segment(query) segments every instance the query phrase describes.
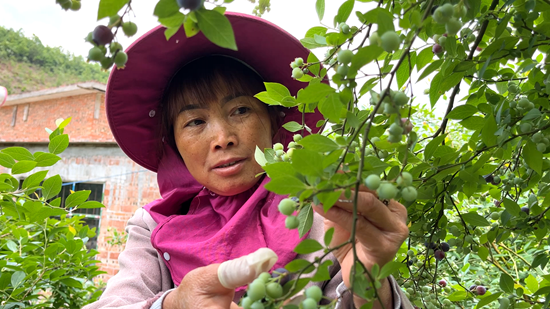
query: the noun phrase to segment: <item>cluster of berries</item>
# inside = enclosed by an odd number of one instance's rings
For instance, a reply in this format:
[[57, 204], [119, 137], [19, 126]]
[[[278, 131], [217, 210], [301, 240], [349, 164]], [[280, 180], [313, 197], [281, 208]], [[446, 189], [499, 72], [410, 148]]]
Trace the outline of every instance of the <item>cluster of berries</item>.
[[294, 59], [294, 61], [290, 63], [290, 67], [292, 68], [292, 77], [295, 79], [299, 79], [309, 72], [310, 71], [306, 68], [302, 68], [304, 65], [304, 60], [300, 57]]
[[[447, 36], [450, 35], [453, 37], [462, 29], [463, 25], [461, 19], [467, 14], [467, 10], [463, 2], [453, 5], [449, 3], [440, 6], [435, 9], [432, 16], [434, 21], [439, 24], [444, 24], [445, 26], [446, 34], [441, 36], [437, 35], [433, 37], [433, 38], [436, 43], [431, 50], [436, 54], [440, 54], [444, 52], [444, 48], [443, 47], [447, 39]], [[468, 40], [474, 35], [470, 33], [472, 35], [468, 35]], [[475, 39], [475, 35], [473, 38]]]
[[302, 138], [301, 134], [296, 134], [292, 137], [294, 141], [289, 143], [287, 147], [288, 149], [286, 153], [285, 154], [284, 147], [281, 143], [277, 143], [273, 145], [273, 150], [275, 151], [275, 155], [274, 159], [277, 161], [282, 161], [287, 162], [291, 160], [294, 149], [303, 147], [296, 142], [299, 142]]
[[79, 0], [56, 0], [56, 4], [57, 2], [61, 7], [63, 9], [66, 11], [70, 9], [71, 10], [76, 11], [80, 10], [81, 6], [81, 1]]
[[245, 309], [263, 309], [277, 299], [283, 296], [283, 285], [288, 282], [290, 273], [283, 268], [276, 269], [270, 274], [266, 272], [260, 274], [253, 282], [248, 285], [247, 294], [241, 301], [241, 306]]
[[405, 201], [412, 202], [417, 198], [417, 190], [412, 186], [413, 178], [411, 174], [407, 172], [403, 172], [396, 180], [397, 187], [392, 183], [384, 181], [381, 181], [380, 175], [372, 174], [365, 178], [364, 182], [367, 187], [372, 190], [376, 190], [378, 197], [382, 200], [388, 200], [396, 198], [399, 194]]
[[[96, 27], [93, 31], [89, 33], [85, 40], [94, 46], [89, 51], [88, 60], [91, 61], [99, 62], [103, 69], [107, 70], [112, 67], [113, 64], [116, 64], [118, 68], [123, 68], [128, 60], [128, 55], [124, 52], [121, 44], [117, 42], [113, 42], [114, 36], [112, 29], [121, 27], [126, 36], [131, 37], [137, 33], [137, 25], [131, 21], [123, 22], [122, 18], [118, 15], [113, 15], [110, 19], [108, 26], [100, 25]], [[109, 45], [110, 56], [107, 56], [107, 49], [105, 45]]]
[[[403, 92], [390, 90], [389, 94], [385, 96], [382, 104], [381, 109], [377, 110], [377, 113], [391, 114], [395, 114], [399, 113], [399, 109], [405, 106], [409, 101], [409, 97]], [[376, 105], [380, 99], [381, 95], [376, 92], [371, 90], [370, 93], [371, 94], [370, 101], [370, 105]]]
[[281, 200], [278, 206], [279, 211], [284, 215], [287, 216], [285, 223], [286, 228], [290, 229], [294, 229], [299, 227], [299, 221], [297, 217], [293, 215], [296, 208], [298, 204], [297, 203], [294, 199], [288, 198], [284, 198], [286, 199]]

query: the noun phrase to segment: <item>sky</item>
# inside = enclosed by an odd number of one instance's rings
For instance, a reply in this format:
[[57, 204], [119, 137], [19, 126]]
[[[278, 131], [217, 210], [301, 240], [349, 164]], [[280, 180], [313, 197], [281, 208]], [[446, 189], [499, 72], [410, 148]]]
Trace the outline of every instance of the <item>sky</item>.
[[[108, 19], [97, 21], [97, 11], [100, 0], [82, 0], [82, 7], [80, 11], [65, 11], [53, 0], [0, 0], [0, 25], [7, 28], [20, 29], [29, 37], [34, 34], [39, 37], [43, 44], [53, 47], [62, 47], [65, 51], [78, 55], [86, 56], [91, 47], [90, 43], [85, 43], [83, 38], [99, 24], [107, 25]], [[320, 24], [315, 11], [315, 0], [271, 0], [271, 11], [264, 14], [263, 18], [275, 23], [298, 38], [303, 38], [309, 28]], [[157, 0], [141, 0], [133, 2], [134, 13], [130, 17], [138, 26], [138, 33], [130, 39], [122, 35], [118, 35], [119, 42], [126, 48], [136, 39], [144, 33], [158, 25], [157, 19], [153, 14]], [[232, 11], [251, 14], [255, 5], [247, 0], [236, 0], [227, 6], [228, 11]], [[333, 16], [343, 1], [328, 0], [326, 16]], [[325, 24], [332, 26], [332, 22], [325, 18]]]

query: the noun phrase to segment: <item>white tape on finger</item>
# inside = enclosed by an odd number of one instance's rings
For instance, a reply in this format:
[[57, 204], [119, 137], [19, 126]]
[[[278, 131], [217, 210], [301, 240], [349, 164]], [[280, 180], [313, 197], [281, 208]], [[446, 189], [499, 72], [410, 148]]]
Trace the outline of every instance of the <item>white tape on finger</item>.
[[233, 289], [247, 284], [251, 282], [259, 276], [263, 272], [269, 271], [276, 262], [278, 258], [275, 252], [268, 248], [261, 248], [256, 251], [245, 256], [232, 260], [224, 262], [218, 267], [218, 277], [221, 284], [228, 289]]

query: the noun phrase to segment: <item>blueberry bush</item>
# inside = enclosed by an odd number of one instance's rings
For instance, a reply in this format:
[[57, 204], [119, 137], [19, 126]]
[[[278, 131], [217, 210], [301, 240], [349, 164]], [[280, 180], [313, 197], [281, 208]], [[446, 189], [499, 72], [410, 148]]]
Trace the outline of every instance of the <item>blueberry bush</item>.
[[[374, 299], [382, 278], [392, 274], [417, 308], [548, 308], [550, 299], [550, 277], [548, 273], [550, 213], [550, 0], [344, 0], [336, 12], [325, 11], [325, 0], [317, 0], [310, 12], [319, 16], [319, 24], [312, 26], [301, 40], [304, 47], [326, 51], [291, 62], [287, 73], [304, 84], [295, 97], [283, 85], [267, 82], [265, 91], [256, 97], [268, 104], [298, 107], [305, 113], [318, 109], [326, 118], [316, 125], [325, 128], [322, 133], [301, 137], [310, 129], [302, 123], [288, 122], [284, 127], [297, 134], [289, 145], [275, 144], [272, 149], [257, 149], [256, 158], [271, 178], [268, 190], [290, 196], [278, 207], [288, 218], [286, 224], [304, 235], [312, 225], [312, 202], [330, 209], [343, 191], [351, 201], [362, 185], [376, 192], [381, 200], [395, 199], [407, 206], [410, 235], [393, 262], [367, 269], [357, 260], [350, 282], [356, 294], [368, 300]], [[214, 43], [226, 48], [236, 49], [231, 25], [223, 13], [231, 1], [159, 0], [154, 12], [164, 26], [167, 39], [182, 28], [189, 38], [200, 31]], [[241, 303], [244, 308], [278, 308], [310, 281], [325, 280], [329, 263], [321, 259], [313, 262], [294, 261], [275, 275], [266, 274], [250, 285], [248, 295]], [[108, 24], [99, 26], [87, 37], [92, 46], [89, 58], [108, 68], [114, 63], [123, 68], [127, 57], [117, 42], [116, 35], [131, 10], [132, 0], [101, 0], [97, 20], [108, 19]], [[333, 231], [328, 230], [324, 244], [309, 240], [295, 247], [298, 254], [324, 250], [324, 256], [335, 249], [328, 246]], [[316, 308], [323, 294], [307, 288], [303, 303], [284, 308]], [[260, 0], [254, 12], [260, 16], [271, 8], [269, 0]], [[284, 282], [288, 272], [296, 274], [292, 281]], [[327, 308], [336, 303], [329, 299]]]
[[[87, 201], [90, 191], [81, 191], [73, 192], [62, 202], [59, 196], [62, 186], [62, 178], [58, 175], [48, 175], [48, 170], [44, 169], [55, 164], [61, 159], [58, 155], [66, 149], [69, 143], [68, 135], [63, 133], [66, 125], [70, 122], [70, 118], [62, 122], [49, 136], [48, 152], [32, 152], [22, 147], [8, 147], [0, 150], [0, 164], [11, 171], [0, 175], [0, 309], [19, 308], [80, 308], [99, 297], [101, 292], [91, 279], [104, 272], [99, 271], [95, 257], [98, 251], [86, 249], [86, 242], [95, 235], [95, 229], [90, 229], [83, 220], [83, 216], [72, 215], [72, 211], [78, 209], [104, 207], [101, 203], [94, 201]], [[21, 183], [16, 177], [30, 172]]]

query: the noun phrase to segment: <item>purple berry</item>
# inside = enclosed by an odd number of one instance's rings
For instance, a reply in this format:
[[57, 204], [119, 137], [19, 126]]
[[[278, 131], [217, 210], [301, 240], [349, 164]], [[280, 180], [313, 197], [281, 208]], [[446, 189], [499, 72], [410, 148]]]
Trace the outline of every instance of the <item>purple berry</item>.
[[439, 261], [443, 260], [446, 256], [445, 252], [444, 252], [441, 250], [436, 250], [434, 253], [434, 257]]
[[450, 245], [448, 243], [444, 242], [443, 241], [440, 245], [442, 251], [447, 252], [450, 250]]
[[528, 215], [530, 214], [530, 210], [529, 207], [525, 206], [524, 206], [522, 208], [521, 206], [521, 211], [524, 212]]
[[483, 286], [477, 286], [476, 289], [477, 294], [480, 295], [484, 295], [486, 292], [486, 288]]
[[94, 30], [92, 34], [92, 40], [98, 45], [104, 45], [109, 44], [113, 40], [114, 36], [110, 29], [106, 26], [102, 25], [98, 25]]
[[432, 50], [434, 54], [439, 54], [443, 52], [443, 47], [441, 45], [437, 44], [433, 45], [433, 46]]
[[190, 9], [188, 10], [194, 11], [198, 9], [202, 6], [203, 2], [203, 0], [177, 0], [178, 5], [183, 8], [186, 9]]
[[445, 287], [447, 286], [447, 282], [443, 279], [442, 278], [439, 282], [439, 284], [441, 287]]
[[284, 268], [277, 268], [271, 273], [272, 278], [280, 278], [279, 284], [282, 286], [288, 282], [290, 280], [289, 275], [290, 275], [289, 271]]

